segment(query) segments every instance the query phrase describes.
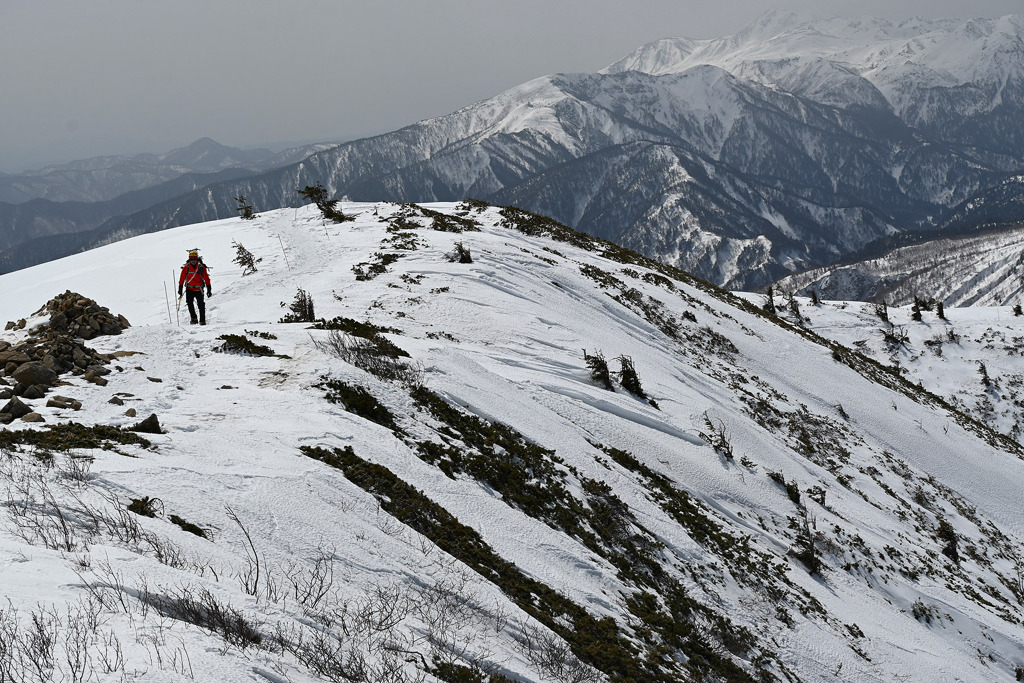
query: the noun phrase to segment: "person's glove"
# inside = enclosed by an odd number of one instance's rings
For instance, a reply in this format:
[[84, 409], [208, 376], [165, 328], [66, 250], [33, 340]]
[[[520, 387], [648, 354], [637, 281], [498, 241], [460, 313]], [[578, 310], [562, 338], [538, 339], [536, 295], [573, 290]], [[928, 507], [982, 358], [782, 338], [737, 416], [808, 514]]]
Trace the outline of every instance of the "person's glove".
[[207, 290], [207, 295], [208, 297], [212, 297], [212, 288], [208, 287]]
[[182, 287], [179, 287], [178, 290], [178, 296], [180, 299], [183, 295], [183, 291]]

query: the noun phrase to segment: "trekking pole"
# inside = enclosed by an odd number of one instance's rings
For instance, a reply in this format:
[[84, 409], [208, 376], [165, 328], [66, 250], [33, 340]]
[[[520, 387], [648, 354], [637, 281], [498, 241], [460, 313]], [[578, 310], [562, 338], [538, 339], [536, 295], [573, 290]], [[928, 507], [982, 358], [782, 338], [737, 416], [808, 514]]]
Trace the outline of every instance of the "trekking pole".
[[286, 264], [289, 270], [290, 270], [290, 264], [287, 257], [286, 251], [283, 244], [280, 234], [278, 236]]
[[167, 305], [167, 309], [169, 320], [169, 325], [171, 322], [170, 311], [168, 291], [167, 292], [166, 282], [162, 284], [164, 284], [165, 296], [165, 301]]
[[[181, 302], [181, 295], [178, 296], [176, 307], [176, 311], [175, 315], [177, 324], [180, 328], [180, 316], [179, 314]], [[174, 279], [174, 272], [172, 268], [172, 284]]]

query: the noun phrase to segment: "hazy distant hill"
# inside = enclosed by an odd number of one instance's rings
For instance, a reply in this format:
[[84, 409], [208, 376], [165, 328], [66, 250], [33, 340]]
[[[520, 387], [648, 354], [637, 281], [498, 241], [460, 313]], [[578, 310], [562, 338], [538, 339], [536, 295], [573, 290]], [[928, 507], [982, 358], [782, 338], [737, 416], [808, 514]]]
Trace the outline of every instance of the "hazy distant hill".
[[303, 146], [276, 153], [266, 149], [243, 150], [222, 145], [208, 138], [202, 138], [185, 147], [162, 154], [141, 154], [133, 156], [107, 156], [85, 159], [18, 174], [0, 175], [0, 203], [18, 204], [37, 199], [45, 199], [55, 202], [98, 202], [111, 200], [126, 193], [159, 185], [189, 173], [215, 173], [228, 169], [241, 169], [257, 172], [299, 161], [315, 151], [331, 146], [327, 144]]

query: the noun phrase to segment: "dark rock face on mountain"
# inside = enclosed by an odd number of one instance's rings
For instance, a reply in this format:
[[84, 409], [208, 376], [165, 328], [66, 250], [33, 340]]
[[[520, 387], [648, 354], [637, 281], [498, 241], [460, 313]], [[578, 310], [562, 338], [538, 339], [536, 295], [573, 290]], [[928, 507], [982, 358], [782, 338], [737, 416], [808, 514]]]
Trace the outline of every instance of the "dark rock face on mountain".
[[[665, 40], [644, 47], [600, 73], [543, 77], [449, 115], [319, 152], [299, 163], [253, 177], [222, 182], [123, 218], [112, 218], [91, 233], [57, 237], [0, 253], [0, 271], [22, 267], [58, 250], [74, 251], [124, 236], [237, 215], [234, 196], [245, 195], [257, 211], [297, 204], [296, 189], [320, 181], [333, 196], [370, 201], [430, 202], [473, 197], [543, 213], [586, 232], [612, 240], [726, 286], [754, 289], [788, 273], [837, 261], [883, 238], [935, 229], [957, 212], [960, 224], [980, 222], [974, 201], [1024, 170], [1024, 82], [1024, 17], [965, 22], [827, 21], [805, 24], [778, 13], [770, 14], [735, 35], [715, 41]], [[1001, 201], [1006, 213], [1016, 211], [1023, 202]]]

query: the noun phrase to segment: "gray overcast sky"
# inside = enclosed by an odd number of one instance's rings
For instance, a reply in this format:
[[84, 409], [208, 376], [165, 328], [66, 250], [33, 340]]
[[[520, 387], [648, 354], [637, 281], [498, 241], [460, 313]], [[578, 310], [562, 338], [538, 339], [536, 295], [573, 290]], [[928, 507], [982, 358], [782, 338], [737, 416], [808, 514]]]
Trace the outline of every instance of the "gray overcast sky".
[[1021, 0], [593, 0], [289, 0], [0, 0], [0, 171], [12, 172], [95, 155], [167, 151], [206, 136], [228, 145], [246, 147], [289, 141], [333, 140], [387, 131], [482, 100], [537, 76], [558, 72], [597, 71], [642, 44], [664, 37], [712, 38], [732, 33], [770, 8], [791, 9], [809, 16], [991, 17], [1024, 12]]

